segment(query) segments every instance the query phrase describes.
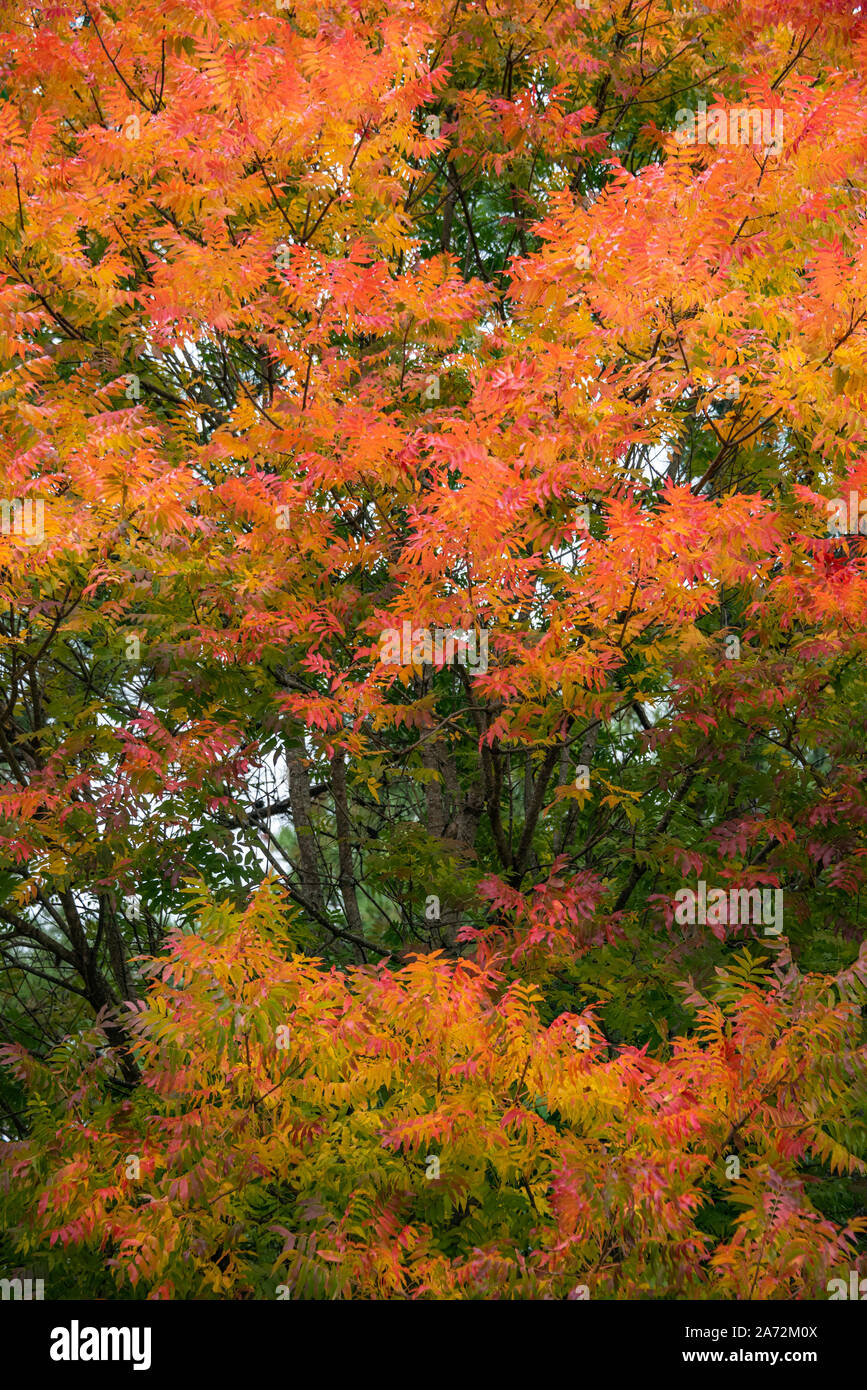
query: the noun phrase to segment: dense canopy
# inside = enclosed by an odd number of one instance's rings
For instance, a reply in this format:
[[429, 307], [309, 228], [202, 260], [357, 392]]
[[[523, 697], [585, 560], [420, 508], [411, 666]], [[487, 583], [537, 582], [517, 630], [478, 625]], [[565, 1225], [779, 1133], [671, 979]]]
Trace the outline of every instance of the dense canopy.
[[852, 0], [588, 0], [262, 0], [83, 0], [31, 6], [0, 0], [0, 1209], [0, 1266], [43, 1275], [51, 1298], [826, 1298], [830, 1280], [865, 1267], [867, 954], [859, 894], [867, 876], [867, 572], [860, 542], [867, 527], [867, 30]]

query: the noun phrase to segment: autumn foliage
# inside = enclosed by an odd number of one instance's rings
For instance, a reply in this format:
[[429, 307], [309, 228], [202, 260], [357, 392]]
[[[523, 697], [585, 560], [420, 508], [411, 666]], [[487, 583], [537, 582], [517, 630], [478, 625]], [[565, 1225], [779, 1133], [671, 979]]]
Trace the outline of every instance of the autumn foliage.
[[[860, 11], [842, 0], [638, 0], [355, 3], [85, 0], [28, 8], [0, 0], [0, 1206], [0, 1266], [42, 1270], [52, 1296], [128, 1298], [825, 1298], [829, 1279], [864, 1267], [866, 950], [860, 904], [867, 849], [866, 569], [859, 500], [867, 498], [867, 36]], [[753, 922], [683, 921], [675, 895], [700, 883], [784, 893], [782, 934]], [[680, 139], [701, 102], [731, 137]], [[462, 659], [431, 657], [424, 633], [460, 633]], [[834, 498], [850, 523], [827, 534]]]

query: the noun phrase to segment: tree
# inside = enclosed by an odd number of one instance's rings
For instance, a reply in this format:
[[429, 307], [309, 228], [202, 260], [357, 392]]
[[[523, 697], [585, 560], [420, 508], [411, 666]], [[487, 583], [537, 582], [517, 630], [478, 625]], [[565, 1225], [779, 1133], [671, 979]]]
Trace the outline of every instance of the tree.
[[[855, 1254], [865, 1180], [860, 886], [864, 875], [864, 565], [859, 546], [865, 455], [864, 35], [851, 5], [794, 0], [783, 18], [762, 3], [549, 5], [282, 5], [254, 16], [233, 0], [205, 10], [126, 2], [23, 12], [2, 2], [0, 453], [3, 467], [0, 954], [7, 1067], [0, 1089], [14, 1227], [35, 1200], [41, 1220], [9, 1245], [64, 1269], [74, 1256], [100, 1291], [272, 1296], [275, 1261], [316, 1290], [472, 1296], [510, 1280], [513, 1294], [812, 1296]], [[238, 1223], [258, 1227], [255, 1251], [237, 1246]], [[679, 894], [700, 895], [701, 911], [678, 914]], [[179, 1119], [193, 1097], [198, 1133]]]

